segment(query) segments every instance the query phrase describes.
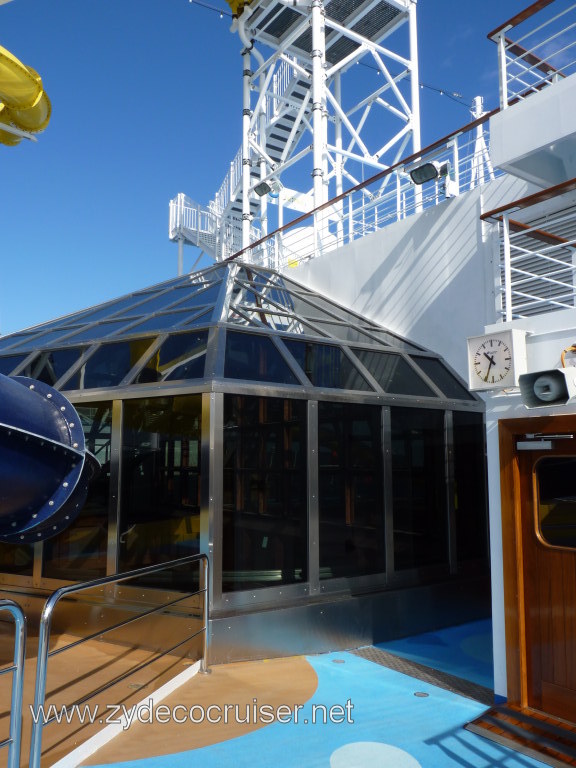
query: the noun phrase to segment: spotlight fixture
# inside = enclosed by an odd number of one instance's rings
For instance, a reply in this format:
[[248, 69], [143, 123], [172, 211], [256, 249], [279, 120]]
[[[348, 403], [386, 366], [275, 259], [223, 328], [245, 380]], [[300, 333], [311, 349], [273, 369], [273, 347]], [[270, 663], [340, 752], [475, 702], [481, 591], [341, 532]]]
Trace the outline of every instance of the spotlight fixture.
[[409, 174], [414, 184], [421, 185], [429, 181], [448, 175], [450, 171], [450, 163], [447, 161], [443, 163], [439, 163], [435, 161], [431, 161], [423, 164], [409, 171]]
[[254, 187], [254, 191], [257, 195], [261, 197], [271, 192], [272, 188], [270, 184], [265, 181], [261, 181]]

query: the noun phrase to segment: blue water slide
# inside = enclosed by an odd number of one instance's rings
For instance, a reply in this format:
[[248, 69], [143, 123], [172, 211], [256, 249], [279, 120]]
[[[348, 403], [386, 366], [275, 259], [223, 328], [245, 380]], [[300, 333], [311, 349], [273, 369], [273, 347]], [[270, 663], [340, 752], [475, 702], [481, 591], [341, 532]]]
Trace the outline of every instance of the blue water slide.
[[74, 407], [61, 393], [44, 383], [25, 377], [7, 377], [0, 374], [0, 542], [34, 543], [54, 536], [68, 526], [80, 512], [86, 498], [90, 481], [99, 471], [98, 460], [86, 449], [81, 421]]

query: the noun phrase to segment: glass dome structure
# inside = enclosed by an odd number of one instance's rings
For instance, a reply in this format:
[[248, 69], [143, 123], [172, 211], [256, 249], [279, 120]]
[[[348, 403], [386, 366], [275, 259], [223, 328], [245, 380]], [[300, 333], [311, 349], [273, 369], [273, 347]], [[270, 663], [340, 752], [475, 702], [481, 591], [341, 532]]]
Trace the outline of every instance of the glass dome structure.
[[87, 446], [104, 467], [79, 517], [70, 527], [37, 547], [0, 545], [0, 583], [51, 583], [90, 578], [201, 551], [209, 552], [212, 562], [211, 598], [216, 612], [314, 597], [354, 586], [371, 589], [454, 578], [488, 559], [484, 471], [483, 405], [439, 356], [272, 270], [232, 261], [210, 267], [0, 339], [0, 374], [30, 376], [65, 392], [82, 419]]

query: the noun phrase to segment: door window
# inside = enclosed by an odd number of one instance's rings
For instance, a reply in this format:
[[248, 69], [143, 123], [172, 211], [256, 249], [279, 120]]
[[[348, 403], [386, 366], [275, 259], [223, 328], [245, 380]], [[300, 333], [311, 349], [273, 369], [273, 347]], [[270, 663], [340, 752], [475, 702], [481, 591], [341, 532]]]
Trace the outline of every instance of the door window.
[[540, 536], [545, 543], [554, 546], [572, 548], [576, 548], [576, 457], [552, 456], [540, 459], [535, 468], [537, 489], [537, 523]]

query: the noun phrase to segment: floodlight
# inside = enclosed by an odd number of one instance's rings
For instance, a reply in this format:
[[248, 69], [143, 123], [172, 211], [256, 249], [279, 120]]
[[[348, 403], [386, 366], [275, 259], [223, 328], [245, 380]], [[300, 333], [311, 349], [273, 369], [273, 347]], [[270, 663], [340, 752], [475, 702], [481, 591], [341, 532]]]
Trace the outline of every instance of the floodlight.
[[265, 181], [261, 181], [253, 188], [256, 194], [261, 197], [271, 192], [272, 188], [269, 183]]
[[442, 176], [447, 176], [450, 171], [450, 162], [439, 163], [435, 161], [431, 161], [423, 164], [413, 169], [409, 173], [414, 184], [421, 185]]

